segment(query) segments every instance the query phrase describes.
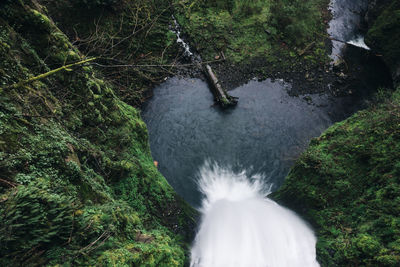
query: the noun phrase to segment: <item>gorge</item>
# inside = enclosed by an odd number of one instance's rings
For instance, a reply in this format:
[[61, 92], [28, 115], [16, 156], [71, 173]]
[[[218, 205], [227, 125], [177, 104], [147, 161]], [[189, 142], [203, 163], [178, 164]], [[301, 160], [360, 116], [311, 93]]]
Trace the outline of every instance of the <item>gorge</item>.
[[[399, 180], [400, 176], [399, 85], [399, 1], [292, 0], [218, 1], [40, 0], [7, 0], [0, 4], [0, 265], [7, 266], [219, 266], [397, 266], [400, 261]], [[216, 105], [197, 63], [191, 61], [194, 55], [211, 65], [224, 88], [240, 100], [235, 108], [222, 109]]]

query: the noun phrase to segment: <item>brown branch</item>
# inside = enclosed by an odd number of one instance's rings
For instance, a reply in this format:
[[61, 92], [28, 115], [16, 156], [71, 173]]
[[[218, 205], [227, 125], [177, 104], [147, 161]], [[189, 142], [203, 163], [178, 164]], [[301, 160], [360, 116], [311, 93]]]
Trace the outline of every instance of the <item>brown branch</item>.
[[111, 235], [110, 235], [108, 230], [107, 230], [101, 234], [98, 238], [86, 246], [80, 249], [78, 252], [79, 253], [85, 254], [85, 250], [86, 251], [90, 252], [92, 247], [105, 236], [105, 237], [99, 245], [94, 248], [96, 248], [102, 245]]
[[18, 186], [19, 184], [8, 181], [4, 179], [0, 178], [0, 182], [7, 184], [11, 187], [14, 188]]
[[301, 56], [307, 52], [308, 50], [312, 48], [315, 43], [314, 41], [309, 44], [302, 50], [298, 53], [299, 55], [300, 56]]

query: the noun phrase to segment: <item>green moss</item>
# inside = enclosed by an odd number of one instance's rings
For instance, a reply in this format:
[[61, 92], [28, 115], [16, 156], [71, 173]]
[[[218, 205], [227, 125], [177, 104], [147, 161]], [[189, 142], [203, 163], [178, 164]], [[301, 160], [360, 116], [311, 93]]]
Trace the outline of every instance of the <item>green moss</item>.
[[[120, 100], [114, 92], [114, 87], [90, 66], [74, 66], [68, 71], [61, 71], [18, 87], [6, 87], [38, 75], [80, 58], [80, 53], [67, 39], [43, 12], [38, 4], [27, 0], [23, 2], [5, 1], [0, 4], [0, 39], [2, 44], [0, 50], [0, 71], [0, 84], [7, 89], [0, 92], [0, 255], [0, 266], [19, 265], [29, 266], [42, 265], [78, 265], [105, 266], [126, 260], [127, 264], [146, 264], [150, 266], [182, 266], [185, 259], [186, 239], [190, 234], [194, 211], [177, 196], [155, 167], [150, 154], [146, 127], [138, 111]], [[142, 240], [142, 235], [149, 235], [151, 242]]]
[[34, 25], [39, 28], [37, 30], [50, 33], [52, 27], [50, 19], [47, 16], [40, 12], [34, 9], [29, 9], [28, 17], [30, 14], [30, 22], [34, 24]]
[[[327, 1], [322, 0], [304, 1], [287, 0], [275, 1], [266, 0], [248, 1], [237, 0], [231, 1], [197, 1], [184, 3], [179, 1], [177, 18], [201, 55], [206, 60], [211, 60], [223, 52], [226, 58], [233, 63], [244, 62], [250, 62], [252, 58], [262, 57], [272, 61], [291, 51], [293, 56], [297, 56], [296, 48], [302, 48], [316, 40], [322, 40], [325, 33], [325, 26], [322, 20], [321, 11], [327, 5]], [[316, 51], [315, 57], [319, 58], [321, 53], [326, 61], [326, 54], [324, 45], [318, 48], [323, 51]], [[289, 52], [282, 48], [282, 42], [290, 45]]]
[[400, 225], [398, 215], [400, 211], [400, 133], [399, 129], [400, 121], [400, 88], [390, 98], [368, 109], [357, 113], [348, 119], [331, 127], [318, 138], [311, 141], [310, 146], [297, 162], [289, 174], [283, 186], [273, 197], [304, 215], [315, 227], [318, 237], [317, 251], [320, 264], [328, 266], [344, 265], [389, 266], [397, 266], [400, 262], [398, 244], [400, 240]]

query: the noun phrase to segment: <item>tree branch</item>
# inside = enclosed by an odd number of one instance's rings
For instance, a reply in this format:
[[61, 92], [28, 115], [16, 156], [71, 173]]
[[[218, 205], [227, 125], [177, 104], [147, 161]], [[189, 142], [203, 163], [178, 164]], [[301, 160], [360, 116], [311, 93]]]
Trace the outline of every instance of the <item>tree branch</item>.
[[56, 69], [48, 71], [48, 72], [41, 74], [37, 76], [32, 77], [26, 80], [23, 80], [6, 87], [0, 88], [0, 93], [7, 89], [15, 89], [22, 86], [32, 82], [35, 81], [45, 78], [55, 73], [60, 71], [65, 70], [69, 71], [69, 68], [77, 65], [81, 65], [88, 62], [92, 61], [96, 59], [96, 57], [91, 58], [87, 59], [81, 61], [66, 65]]

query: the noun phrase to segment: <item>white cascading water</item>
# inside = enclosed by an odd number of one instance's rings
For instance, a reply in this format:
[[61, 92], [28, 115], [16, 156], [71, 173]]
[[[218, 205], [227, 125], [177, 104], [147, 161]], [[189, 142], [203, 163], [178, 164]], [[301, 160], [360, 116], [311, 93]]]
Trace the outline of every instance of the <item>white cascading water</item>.
[[174, 22], [174, 26], [171, 30], [176, 34], [177, 38], [176, 42], [181, 45], [184, 49], [184, 55], [188, 56], [189, 57], [193, 56], [193, 54], [190, 49], [190, 47], [181, 37], [180, 25], [179, 25], [174, 16], [172, 16], [173, 22]]
[[204, 196], [201, 209], [202, 219], [200, 227], [191, 250], [191, 267], [295, 267], [320, 266], [316, 260], [316, 239], [312, 231], [295, 213], [279, 205], [267, 197], [269, 190], [265, 190], [260, 182], [260, 177], [255, 176], [248, 178], [244, 172], [237, 174], [213, 164], [207, 163], [200, 169], [199, 186]]
[[370, 48], [365, 44], [364, 37], [362, 36], [355, 36], [357, 37], [352, 40], [348, 41], [347, 43], [352, 45], [355, 46], [368, 50], [370, 50]]

